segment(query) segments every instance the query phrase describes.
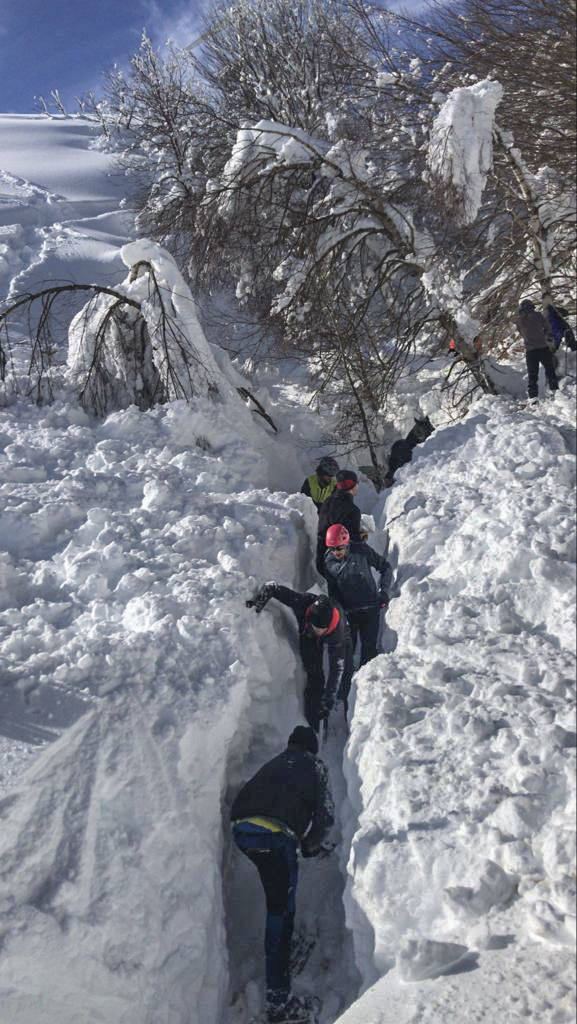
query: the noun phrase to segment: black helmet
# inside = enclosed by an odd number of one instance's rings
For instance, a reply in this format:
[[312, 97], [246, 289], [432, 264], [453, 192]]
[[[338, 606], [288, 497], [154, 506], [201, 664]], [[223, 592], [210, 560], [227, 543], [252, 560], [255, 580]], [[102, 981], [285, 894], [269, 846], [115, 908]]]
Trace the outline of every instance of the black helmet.
[[534, 311], [535, 307], [533, 302], [527, 299], [521, 301], [519, 308], [519, 312], [527, 312]]
[[317, 474], [328, 477], [333, 477], [338, 473], [339, 469], [338, 464], [334, 458], [327, 456], [320, 459], [319, 463], [316, 469]]

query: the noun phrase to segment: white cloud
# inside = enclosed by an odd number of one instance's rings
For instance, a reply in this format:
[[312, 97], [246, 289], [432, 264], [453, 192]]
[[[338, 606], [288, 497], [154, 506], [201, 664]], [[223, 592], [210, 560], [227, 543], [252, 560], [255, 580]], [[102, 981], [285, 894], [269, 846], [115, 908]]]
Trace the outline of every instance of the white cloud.
[[202, 29], [202, 15], [210, 5], [206, 0], [197, 0], [175, 4], [169, 12], [156, 0], [144, 0], [143, 4], [146, 14], [146, 30], [155, 44], [161, 46], [171, 40], [179, 49], [187, 46], [197, 38]]

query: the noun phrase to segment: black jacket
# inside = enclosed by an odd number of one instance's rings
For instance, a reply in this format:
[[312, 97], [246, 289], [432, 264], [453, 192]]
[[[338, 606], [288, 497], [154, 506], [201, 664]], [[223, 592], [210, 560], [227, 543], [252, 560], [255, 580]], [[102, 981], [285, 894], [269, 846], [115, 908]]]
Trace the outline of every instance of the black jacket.
[[361, 512], [354, 502], [352, 496], [341, 490], [337, 490], [320, 506], [319, 515], [317, 557], [317, 566], [322, 563], [326, 549], [325, 538], [328, 527], [334, 524], [339, 523], [346, 527], [352, 541], [361, 542]]
[[307, 610], [318, 598], [317, 594], [296, 592], [277, 583], [272, 596], [286, 606], [292, 609], [296, 616], [301, 636], [301, 649], [303, 641], [308, 644], [324, 645], [328, 652], [328, 675], [325, 685], [325, 695], [328, 705], [332, 706], [342, 688], [342, 683], [347, 688], [350, 682], [353, 654], [350, 630], [344, 611], [337, 605], [339, 620], [336, 626], [330, 633], [320, 637], [308, 637], [304, 633], [307, 622], [306, 615]]
[[[347, 557], [339, 561], [329, 549], [325, 557], [325, 573], [331, 598], [341, 603], [346, 612], [378, 605], [380, 603], [379, 590], [388, 595], [392, 574], [391, 568], [385, 557], [380, 555], [366, 543], [352, 543]], [[373, 568], [380, 573], [380, 588], [378, 589], [372, 572]]]
[[254, 816], [270, 817], [287, 826], [301, 839], [306, 834], [305, 844], [308, 850], [318, 848], [329, 833], [334, 821], [334, 806], [324, 763], [300, 746], [289, 744], [285, 751], [266, 764], [243, 787], [234, 801], [231, 810], [231, 820], [235, 821]]

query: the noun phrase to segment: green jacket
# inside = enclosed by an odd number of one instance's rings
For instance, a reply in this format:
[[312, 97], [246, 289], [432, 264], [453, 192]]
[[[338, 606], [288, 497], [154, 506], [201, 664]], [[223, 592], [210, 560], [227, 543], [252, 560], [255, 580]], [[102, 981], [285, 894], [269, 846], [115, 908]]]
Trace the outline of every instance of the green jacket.
[[336, 482], [334, 477], [326, 487], [322, 488], [319, 483], [318, 478], [316, 473], [309, 475], [301, 488], [301, 493], [311, 497], [318, 510], [321, 505], [333, 492], [336, 486]]

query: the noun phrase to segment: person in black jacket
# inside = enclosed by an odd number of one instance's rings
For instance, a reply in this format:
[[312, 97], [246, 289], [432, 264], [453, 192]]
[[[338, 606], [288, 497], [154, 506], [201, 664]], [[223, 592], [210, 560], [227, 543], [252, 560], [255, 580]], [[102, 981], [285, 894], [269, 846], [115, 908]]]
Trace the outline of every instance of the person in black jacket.
[[358, 542], [366, 540], [368, 535], [361, 527], [361, 512], [353, 500], [358, 491], [358, 476], [354, 471], [345, 469], [338, 472], [336, 476], [336, 488], [332, 495], [322, 504], [319, 513], [316, 566], [320, 574], [324, 575], [325, 568], [324, 563], [326, 548], [325, 538], [327, 529], [334, 524], [342, 524], [348, 531], [352, 541]]
[[[361, 643], [361, 666], [376, 656], [381, 609], [388, 607], [392, 570], [387, 560], [364, 542], [352, 542], [347, 529], [340, 524], [335, 524], [327, 530], [326, 539], [325, 572], [330, 596], [341, 604], [345, 611], [351, 630], [352, 648], [354, 654], [359, 634]], [[373, 574], [373, 568], [381, 575], [378, 589]]]
[[234, 842], [257, 868], [266, 898], [266, 919], [265, 944], [267, 1015], [269, 1023], [306, 1020], [307, 1001], [291, 995], [290, 954], [295, 912], [295, 900], [298, 877], [298, 850], [305, 857], [313, 857], [323, 853], [323, 845], [334, 822], [334, 808], [325, 766], [317, 757], [318, 741], [312, 728], [298, 726], [291, 732], [286, 750], [263, 766], [238, 794], [231, 808]]
[[[293, 610], [298, 623], [300, 652], [306, 675], [304, 702], [305, 718], [315, 732], [319, 731], [321, 721], [327, 721], [337, 699], [346, 702], [350, 690], [353, 668], [351, 635], [345, 614], [338, 604], [323, 595], [297, 592], [272, 581], [261, 586], [252, 599], [246, 602], [247, 607], [254, 607], [259, 614], [272, 597]], [[325, 681], [323, 654], [325, 647], [328, 652], [328, 675]]]
[[[433, 432], [434, 428], [429, 417], [420, 418], [414, 417], [414, 425], [405, 438], [399, 439], [393, 443], [390, 451], [387, 472], [384, 482], [385, 487], [391, 487], [394, 483], [395, 473], [404, 465], [411, 462], [414, 448], [425, 441]], [[455, 347], [454, 353], [458, 357], [463, 358]]]

